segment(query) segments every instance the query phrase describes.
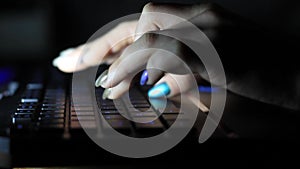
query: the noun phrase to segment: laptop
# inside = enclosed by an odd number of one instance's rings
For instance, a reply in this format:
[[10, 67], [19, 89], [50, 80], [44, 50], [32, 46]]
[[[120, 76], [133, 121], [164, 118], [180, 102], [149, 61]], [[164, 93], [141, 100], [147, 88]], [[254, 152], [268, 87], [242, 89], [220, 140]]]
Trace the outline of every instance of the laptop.
[[[179, 116], [180, 112], [180, 105], [178, 101], [170, 100], [166, 101], [163, 113], [154, 107], [145, 94], [151, 86], [141, 86], [133, 83], [129, 91], [131, 105], [122, 99], [116, 100], [102, 100], [103, 87], [94, 88], [94, 92], [95, 99], [92, 100], [85, 90], [72, 86], [72, 74], [65, 74], [54, 68], [45, 67], [31, 70], [32, 74], [24, 83], [21, 87], [18, 101], [16, 109], [11, 114], [10, 134], [11, 142], [11, 152], [13, 156], [13, 164], [17, 166], [23, 166], [35, 164], [38, 166], [77, 164], [99, 164], [99, 154], [105, 154], [106, 160], [109, 157], [114, 160], [116, 158], [127, 159], [104, 150], [94, 141], [90, 133], [106, 133], [106, 128], [102, 124], [104, 119], [115, 131], [121, 134], [133, 138], [147, 138], [156, 136], [168, 130]], [[185, 147], [191, 146], [198, 143], [199, 133], [207, 115], [199, 110], [198, 120], [185, 139], [188, 140], [184, 146]], [[228, 138], [228, 129], [224, 126], [220, 125], [212, 137], [219, 138]], [[97, 76], [107, 69], [108, 65], [100, 65], [97, 70]], [[134, 121], [134, 119], [143, 120], [148, 120], [148, 122], [139, 123]], [[183, 129], [185, 119], [181, 119]]]

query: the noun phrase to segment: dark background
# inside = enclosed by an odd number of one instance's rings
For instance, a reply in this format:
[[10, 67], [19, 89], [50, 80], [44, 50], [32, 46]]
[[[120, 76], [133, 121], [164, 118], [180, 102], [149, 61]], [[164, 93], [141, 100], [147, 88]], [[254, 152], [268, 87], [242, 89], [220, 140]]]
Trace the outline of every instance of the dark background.
[[[78, 45], [85, 42], [93, 33], [104, 25], [117, 18], [134, 13], [141, 12], [144, 5], [150, 1], [144, 0], [111, 0], [107, 1], [93, 0], [4, 0], [0, 2], [0, 60], [2, 64], [8, 62], [21, 62], [31, 60], [45, 60], [49, 61], [56, 57], [61, 50]], [[288, 34], [297, 37], [300, 35], [299, 31], [300, 23], [298, 22], [300, 14], [299, 6], [297, 1], [263, 0], [245, 0], [241, 1], [231, 0], [212, 0], [227, 9], [244, 17], [252, 20], [266, 28], [284, 34]], [[203, 2], [200, 0], [184, 0], [159, 1], [155, 0], [154, 2], [171, 2], [189, 4]]]

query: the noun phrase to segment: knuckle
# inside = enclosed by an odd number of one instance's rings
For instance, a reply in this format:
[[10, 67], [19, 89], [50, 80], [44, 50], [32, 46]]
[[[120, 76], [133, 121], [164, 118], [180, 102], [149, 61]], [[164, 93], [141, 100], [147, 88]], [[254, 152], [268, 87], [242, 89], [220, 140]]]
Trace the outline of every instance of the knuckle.
[[158, 34], [152, 33], [153, 32], [148, 32], [144, 34], [144, 38], [145, 42], [144, 40], [145, 45], [149, 47], [150, 46], [152, 46], [156, 41], [158, 37]]
[[206, 10], [214, 10], [214, 9], [216, 5], [214, 3], [208, 2], [206, 3], [205, 3], [201, 6]]
[[150, 2], [146, 4], [143, 8], [143, 12], [154, 12], [156, 10], [157, 6], [157, 5], [152, 2]]

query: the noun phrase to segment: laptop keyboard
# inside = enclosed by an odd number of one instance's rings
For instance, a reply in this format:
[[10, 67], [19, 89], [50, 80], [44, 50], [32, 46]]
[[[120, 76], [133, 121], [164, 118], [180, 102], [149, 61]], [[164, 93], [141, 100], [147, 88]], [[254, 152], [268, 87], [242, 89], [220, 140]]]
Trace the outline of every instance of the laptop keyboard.
[[[114, 129], [126, 135], [134, 137], [149, 137], [160, 133], [170, 127], [177, 117], [179, 110], [173, 103], [168, 101], [163, 115], [159, 116], [160, 113], [152, 107], [148, 100], [143, 94], [142, 90], [136, 88], [130, 89], [130, 100], [131, 104], [126, 103], [126, 101], [121, 100], [113, 102], [112, 100], [103, 100], [102, 98], [103, 88], [96, 88], [96, 98], [98, 109], [94, 104], [79, 93], [72, 97], [80, 97], [81, 102], [74, 103], [71, 98], [70, 92], [63, 88], [59, 87], [47, 87], [40, 83], [28, 83], [16, 110], [12, 116], [12, 125], [13, 131], [35, 131], [35, 132], [48, 130], [49, 131], [62, 131], [65, 135], [69, 135], [73, 131], [84, 128], [93, 129], [97, 130], [98, 127], [105, 131], [105, 126], [103, 126], [99, 115], [102, 114], [104, 118], [110, 125]], [[137, 120], [150, 121], [146, 123], [133, 122]], [[129, 120], [123, 116], [125, 112], [127, 117], [134, 120], [134, 121]]]
[[26, 89], [21, 98], [16, 111], [13, 116], [12, 121], [13, 125], [15, 129], [28, 129], [49, 128], [64, 128], [66, 124], [66, 95], [64, 89], [44, 89], [43, 85], [37, 83], [33, 84], [27, 84]]

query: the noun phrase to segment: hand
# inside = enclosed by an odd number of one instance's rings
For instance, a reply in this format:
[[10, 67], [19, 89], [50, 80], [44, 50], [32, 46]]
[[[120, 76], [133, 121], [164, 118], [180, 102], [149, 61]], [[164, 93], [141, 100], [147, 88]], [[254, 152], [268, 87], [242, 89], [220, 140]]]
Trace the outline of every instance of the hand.
[[[281, 102], [288, 102], [284, 106], [288, 107], [299, 108], [298, 102], [288, 97], [281, 97], [287, 92], [296, 93], [293, 89], [294, 84], [293, 81], [287, 85], [286, 80], [278, 80], [277, 72], [284, 75], [280, 77], [289, 77], [296, 80], [297, 73], [291, 77], [291, 72], [297, 71], [297, 62], [293, 57], [297, 50], [293, 41], [290, 41], [276, 33], [264, 32], [257, 26], [251, 22], [241, 18], [217, 6], [211, 4], [193, 5], [181, 6], [183, 5], [164, 5], [149, 3], [144, 8], [141, 17], [138, 21], [125, 22], [116, 27], [105, 35], [86, 45], [89, 49], [87, 53], [81, 56], [85, 47], [82, 45], [74, 49], [63, 51], [60, 56], [53, 61], [53, 65], [66, 72], [71, 72], [80, 70], [103, 63], [113, 63], [109, 70], [107, 78], [107, 84], [101, 84], [105, 87], [114, 89], [107, 98], [117, 98], [128, 89], [129, 75], [144, 67], [151, 65], [161, 67], [169, 72], [177, 74], [174, 64], [165, 64], [170, 62], [169, 58], [149, 53], [151, 56], [144, 56], [135, 60], [131, 59], [135, 55], [129, 55], [131, 50], [142, 44], [146, 47], [152, 45], [160, 46], [155, 42], [158, 38], [152, 34], [158, 33], [181, 29], [179, 22], [175, 20], [174, 22], [155, 17], [146, 17], [148, 12], [160, 12], [178, 16], [191, 22], [202, 30], [205, 34], [213, 43], [216, 47], [221, 55], [221, 59], [226, 72], [226, 78], [228, 85], [228, 89], [238, 94], [274, 104], [283, 105]], [[149, 77], [148, 84], [160, 83], [163, 81], [156, 82], [161, 78], [165, 80], [170, 89], [169, 97], [180, 93], [176, 85], [172, 85], [172, 78], [176, 83], [177, 76], [159, 71], [148, 69]], [[174, 48], [170, 50], [180, 57], [192, 70], [198, 72], [203, 70], [201, 63], [194, 61], [193, 55], [180, 55], [184, 50], [188, 50], [181, 44], [171, 39], [167, 44], [173, 44]], [[189, 76], [185, 81], [181, 73], [180, 81], [187, 84], [187, 89], [189, 86]], [[125, 72], [119, 71], [111, 78], [117, 67]], [[257, 79], [257, 75], [261, 76], [261, 73], [266, 74], [266, 77]], [[291, 66], [286, 66], [285, 69], [277, 69], [283, 65], [293, 65]], [[269, 90], [258, 91], [256, 89], [267, 89]], [[284, 56], [284, 59], [273, 56]], [[208, 80], [205, 76], [201, 74], [202, 78]], [[100, 80], [97, 80], [96, 85], [99, 85]], [[269, 80], [274, 78], [275, 82]], [[154, 40], [150, 37], [156, 37]], [[76, 62], [81, 58], [79, 63]], [[170, 67], [163, 67], [166, 65]]]
[[[136, 34], [141, 36], [137, 36], [136, 41], [125, 49], [121, 56], [111, 65], [108, 71], [103, 73], [96, 81], [96, 86], [101, 86], [107, 89], [105, 93], [104, 98], [114, 99], [119, 97], [129, 89], [130, 83], [136, 73], [142, 70], [147, 66], [148, 70], [148, 84], [160, 84], [164, 82], [169, 89], [164, 93], [167, 97], [171, 97], [181, 92], [186, 92], [191, 87], [190, 83], [193, 78], [193, 74], [187, 74], [185, 64], [193, 71], [203, 71], [203, 67], [196, 55], [191, 52], [189, 48], [179, 41], [170, 37], [161, 35], [160, 33], [167, 34], [175, 29], [185, 33], [191, 33], [184, 23], [187, 20], [194, 21], [197, 26], [203, 29], [203, 31], [213, 39], [217, 27], [222, 25], [215, 9], [219, 9], [211, 5], [178, 6], [174, 5], [160, 5], [148, 4], [144, 9], [137, 26]], [[170, 18], [161, 16], [156, 13], [162, 13], [175, 14], [183, 18], [180, 19], [176, 18]], [[175, 84], [182, 81], [183, 87], [179, 90], [179, 86]], [[148, 69], [150, 67], [159, 68], [164, 71]], [[209, 39], [202, 38], [204, 42]], [[153, 97], [150, 92], [149, 93], [149, 97]], [[156, 90], [155, 87], [150, 91]], [[181, 60], [175, 59], [179, 57]], [[162, 79], [158, 82], [157, 82], [161, 77]]]
[[[118, 97], [128, 90], [130, 81], [135, 73], [142, 70], [146, 65], [161, 68], [171, 74], [166, 74], [162, 71], [148, 70], [149, 74], [148, 84], [153, 84], [163, 76], [167, 76], [162, 79], [170, 79], [168, 77], [172, 77], [176, 82], [176, 76], [172, 74], [183, 74], [183, 72], [178, 72], [178, 68], [184, 68], [184, 63], [195, 72], [203, 71], [203, 66], [193, 55], [189, 50], [185, 45], [178, 41], [169, 37], [159, 35], [155, 34], [175, 30], [181, 30], [185, 33], [192, 33], [184, 30], [186, 25], [181, 23], [186, 19], [200, 28], [212, 40], [218, 39], [219, 27], [231, 26], [230, 18], [226, 18], [228, 15], [223, 15], [224, 11], [212, 4], [192, 5], [183, 6], [181, 5], [160, 5], [149, 3], [144, 8], [141, 16], [138, 22], [134, 21], [121, 24], [105, 35], [86, 45], [62, 52], [60, 57], [53, 61], [54, 65], [63, 71], [68, 72], [82, 70], [90, 66], [94, 66], [102, 63], [113, 62], [109, 69], [107, 77], [106, 83], [100, 78], [95, 82], [98, 87], [101, 81], [102, 87], [107, 88], [111, 91], [107, 97], [113, 99]], [[149, 49], [149, 47], [154, 47], [163, 49], [170, 51], [170, 55], [152, 50], [147, 53], [134, 53], [142, 48]], [[170, 80], [165, 80], [170, 89], [171, 93], [168, 93], [168, 97], [178, 94], [180, 92]], [[168, 19], [168, 17], [159, 17], [150, 14], [154, 12], [157, 13], [163, 13], [177, 16], [182, 19]], [[192, 75], [186, 75], [186, 78], [182, 75], [179, 80], [186, 83], [186, 88], [182, 91], [187, 91], [190, 86], [189, 81]], [[172, 54], [179, 56], [185, 63], [173, 59]], [[84, 48], [89, 48], [88, 52], [81, 56]]]

